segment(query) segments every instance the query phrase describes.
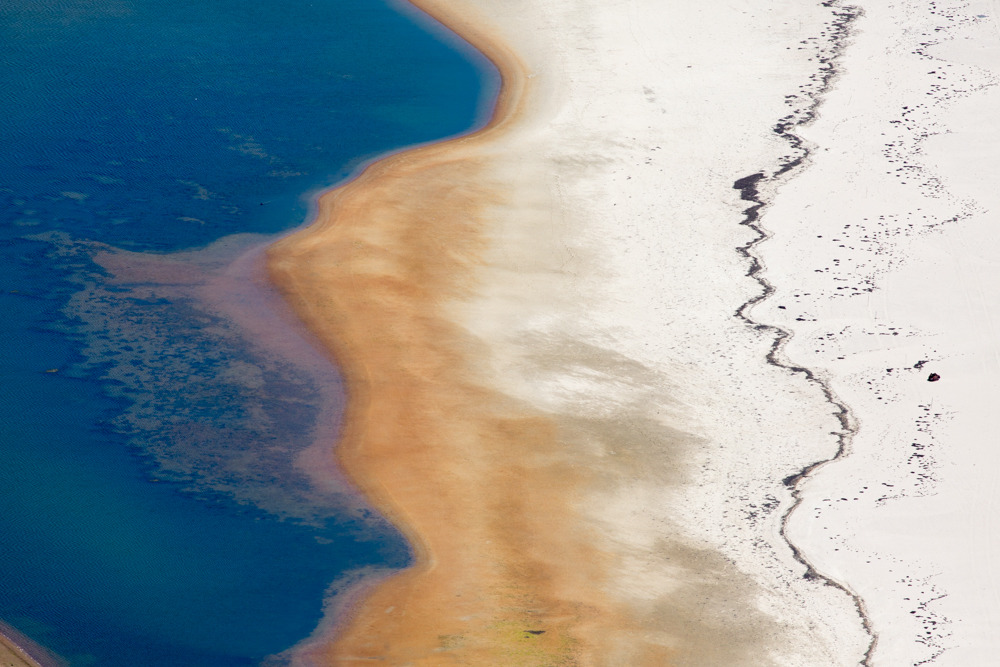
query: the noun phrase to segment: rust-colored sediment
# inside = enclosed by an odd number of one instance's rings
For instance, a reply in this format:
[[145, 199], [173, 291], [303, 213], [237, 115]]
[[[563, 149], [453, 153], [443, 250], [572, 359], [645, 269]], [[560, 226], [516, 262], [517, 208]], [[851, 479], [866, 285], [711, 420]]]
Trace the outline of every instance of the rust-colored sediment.
[[[336, 639], [314, 656], [337, 665], [376, 659], [386, 664], [585, 665], [606, 650], [601, 629], [613, 609], [600, 593], [604, 555], [595, 552], [572, 506], [585, 475], [569, 464], [555, 424], [491, 390], [473, 372], [479, 346], [445, 315], [445, 307], [475, 293], [475, 274], [487, 245], [483, 211], [506, 196], [488, 179], [490, 143], [516, 115], [523, 100], [526, 79], [514, 57], [466, 26], [457, 29], [502, 68], [504, 87], [493, 122], [479, 133], [399, 154], [375, 164], [354, 181], [321, 197], [316, 223], [274, 245], [269, 252], [269, 273], [304, 322], [330, 350], [346, 378], [349, 400], [344, 432], [336, 450], [340, 463], [376, 507], [405, 532], [416, 550], [416, 565], [378, 586], [342, 623]], [[665, 665], [661, 654], [648, 664]]]

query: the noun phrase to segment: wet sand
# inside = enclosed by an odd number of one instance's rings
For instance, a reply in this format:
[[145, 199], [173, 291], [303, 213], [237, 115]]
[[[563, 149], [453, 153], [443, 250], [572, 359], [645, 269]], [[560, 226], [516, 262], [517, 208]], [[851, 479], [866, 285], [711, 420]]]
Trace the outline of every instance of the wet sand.
[[[475, 289], [475, 268], [481, 265], [487, 244], [482, 208], [503, 197], [501, 184], [492, 183], [484, 163], [485, 147], [517, 110], [526, 83], [522, 67], [513, 57], [494, 48], [489, 53], [503, 69], [505, 84], [493, 123], [476, 135], [410, 151], [375, 164], [353, 183], [322, 197], [316, 224], [270, 249], [270, 274], [308, 326], [332, 352], [348, 383], [349, 405], [338, 453], [341, 464], [383, 512], [407, 534], [416, 552], [417, 566], [384, 583], [354, 611], [340, 640], [324, 654], [332, 665], [353, 657], [386, 660], [390, 665], [429, 659], [442, 650], [474, 664], [502, 664], [527, 658], [545, 664], [569, 664], [608, 640], [587, 629], [596, 612], [615, 613], [592, 584], [600, 579], [602, 557], [576, 529], [572, 506], [585, 473], [568, 465], [557, 422], [488, 388], [472, 367], [481, 345], [442, 311], [445, 304]], [[566, 559], [579, 565], [566, 572]]]
[[24, 657], [13, 643], [7, 641], [6, 639], [0, 638], [0, 666], [5, 667], [37, 667], [37, 664], [24, 658]]
[[15, 643], [0, 634], [0, 667], [39, 667], [38, 664], [26, 657]]
[[64, 663], [44, 649], [14, 629], [0, 621], [0, 667], [63, 667]]
[[342, 613], [337, 626], [303, 644], [299, 656], [320, 663], [575, 665], [854, 665], [870, 644], [854, 597], [815, 574], [780, 534], [792, 497], [782, 480], [837, 450], [837, 410], [814, 381], [765, 360], [774, 334], [751, 326], [736, 313], [763, 290], [738, 248], [753, 240], [735, 181], [788, 160], [791, 147], [770, 128], [789, 111], [788, 92], [798, 90], [807, 109], [811, 82], [820, 79], [823, 39], [836, 17], [829, 7], [790, 8], [748, 2], [669, 6], [638, 0], [611, 7], [597, 1], [500, 4], [489, 0], [420, 3], [489, 56], [502, 71], [505, 86], [492, 124], [476, 134], [390, 156], [321, 198], [315, 222], [270, 247], [270, 278], [344, 373], [349, 409], [335, 455], [350, 477], [413, 544], [417, 565], [380, 583]]

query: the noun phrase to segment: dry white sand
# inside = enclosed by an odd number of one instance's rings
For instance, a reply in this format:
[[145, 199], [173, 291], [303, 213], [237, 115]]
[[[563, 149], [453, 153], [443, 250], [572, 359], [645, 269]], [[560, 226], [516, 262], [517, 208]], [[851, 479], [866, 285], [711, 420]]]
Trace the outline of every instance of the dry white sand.
[[[781, 480], [836, 452], [834, 410], [815, 383], [764, 362], [774, 333], [754, 330], [734, 313], [762, 290], [747, 274], [751, 263], [736, 250], [756, 236], [741, 224], [746, 206], [732, 186], [737, 179], [777, 168], [793, 149], [771, 129], [779, 119], [810, 106], [810, 93], [818, 90], [837, 16], [828, 8], [777, 2], [576, 2], [522, 3], [499, 17], [489, 2], [481, 3], [534, 73], [543, 103], [507, 141], [508, 165], [503, 177], [516, 194], [493, 210], [494, 249], [479, 292], [462, 313], [468, 328], [489, 343], [497, 385], [532, 405], [591, 425], [590, 451], [580, 452], [581, 463], [604, 470], [604, 488], [592, 489], [582, 514], [598, 525], [603, 547], [617, 556], [611, 592], [647, 618], [646, 629], [666, 645], [683, 647], [678, 664], [856, 665], [869, 644], [853, 600], [841, 590], [812, 579], [778, 533], [791, 497]], [[706, 653], [706, 641], [680, 635], [706, 635], [733, 652]]]
[[737, 249], [752, 240], [734, 180], [777, 167], [792, 148], [771, 130], [779, 119], [810, 104], [807, 93], [788, 103], [785, 96], [815, 89], [834, 16], [829, 8], [774, 2], [578, 2], [518, 3], [501, 17], [487, 1], [481, 4], [534, 74], [542, 104], [528, 111], [528, 121], [508, 135], [495, 162], [515, 194], [491, 211], [494, 247], [478, 294], [461, 311], [465, 325], [485, 342], [492, 355], [493, 381], [514, 397], [590, 428], [589, 449], [578, 453], [580, 463], [603, 471], [604, 484], [591, 490], [581, 513], [596, 525], [602, 548], [616, 555], [610, 592], [642, 616], [650, 639], [679, 649], [678, 664], [855, 665], [869, 645], [852, 598], [820, 580], [810, 580], [779, 533], [791, 497], [781, 480], [836, 451], [834, 410], [816, 384], [764, 362], [774, 334], [755, 331], [734, 313], [762, 290]]
[[[550, 551], [560, 541], [544, 534], [546, 507], [497, 507], [479, 533], [525, 549], [514, 557], [458, 540], [455, 554], [427, 549], [426, 570], [462, 562], [464, 548], [518, 565], [496, 576], [513, 587], [542, 583], [552, 610], [572, 610], [571, 621], [538, 611], [567, 635], [549, 646], [577, 664], [738, 666], [989, 665], [996, 661], [999, 589], [991, 567], [997, 556], [992, 408], [1000, 380], [994, 319], [1000, 303], [1000, 191], [993, 176], [1000, 167], [998, 1], [864, 0], [861, 13], [828, 3], [779, 0], [428, 0], [424, 4], [461, 33], [472, 27], [514, 52], [527, 78], [519, 112], [483, 139], [457, 144], [455, 165], [470, 164], [480, 199], [447, 215], [468, 215], [476, 232], [474, 251], [442, 244], [441, 253], [476, 255], [461, 290], [421, 297], [465, 336], [453, 351], [464, 382], [497, 409], [556, 435], [525, 455], [525, 489], [559, 470], [573, 478], [569, 511], [560, 507], [558, 532], [598, 555], [586, 564]], [[445, 664], [464, 649], [461, 635], [436, 636], [433, 618], [421, 618], [413, 647], [433, 646], [429, 653], [409, 655], [413, 664]], [[511, 633], [497, 631], [474, 650], [500, 655], [490, 641], [516, 643], [516, 664], [551, 664], [530, 649], [537, 637], [517, 625]], [[493, 498], [488, 470], [463, 470], [461, 460], [447, 474]], [[331, 629], [326, 624], [298, 661], [320, 661]], [[377, 277], [393, 262], [374, 254], [362, 268]], [[362, 636], [360, 660], [391, 654], [391, 647], [366, 647]], [[383, 611], [402, 624], [413, 597]], [[393, 247], [373, 231], [353, 244]], [[392, 342], [402, 364], [408, 363], [406, 342]], [[420, 179], [407, 177], [414, 190], [400, 195], [420, 199]], [[541, 577], [517, 570], [534, 564], [546, 568]]]
[[[776, 664], [993, 665], [1000, 648], [1000, 589], [992, 571], [999, 549], [995, 500], [999, 450], [993, 429], [1000, 378], [997, 319], [1000, 314], [1000, 87], [1000, 2], [865, 1], [813, 121], [791, 130], [806, 140], [809, 159], [786, 175], [762, 184], [762, 225], [772, 237], [754, 249], [776, 294], [748, 311], [752, 320], [778, 326], [794, 335], [778, 361], [811, 369], [849, 411], [845, 456], [798, 483], [804, 498], [789, 523], [791, 541], [818, 572], [859, 595], [878, 640], [871, 656], [848, 596], [806, 580], [780, 535], [780, 519], [791, 505], [781, 478], [837, 453], [833, 432], [843, 432], [817, 386], [763, 362], [774, 332], [753, 332], [732, 313], [758, 291], [735, 247], [747, 242], [730, 182], [758, 171], [770, 174], [789, 147], [768, 130], [783, 115], [782, 98], [817, 83], [817, 49], [830, 48], [829, 10], [786, 3], [552, 3], [527, 14], [555, 49], [536, 46], [527, 59], [554, 83], [545, 130], [515, 139], [533, 159], [535, 210], [497, 214], [503, 224], [489, 286], [468, 321], [496, 350], [497, 378], [512, 392], [552, 411], [625, 420], [639, 414], [699, 438], [681, 456], [690, 464], [680, 489], [664, 481], [664, 468], [676, 465], [651, 426], [640, 445], [630, 436], [611, 436], [600, 455], [619, 476], [587, 508], [625, 555], [618, 592], [635, 600], [669, 598], [691, 574], [656, 556], [656, 545], [674, 530], [724, 556], [755, 583], [754, 604], [801, 642], [762, 660]], [[619, 467], [616, 442], [636, 446], [634, 465]], [[719, 631], [753, 631], [729, 619]], [[559, 355], [567, 344], [581, 356]], [[790, 108], [805, 108], [802, 94]]]
[[[850, 408], [858, 429], [846, 458], [817, 472], [803, 486], [804, 502], [791, 520], [790, 535], [819, 569], [850, 585], [865, 601], [879, 638], [872, 665], [995, 665], [1000, 645], [1000, 589], [992, 572], [998, 553], [995, 495], [998, 455], [994, 424], [1000, 377], [995, 321], [1000, 311], [1000, 190], [996, 181], [1000, 160], [1000, 5], [995, 2], [869, 1], [841, 65], [843, 73], [821, 107], [819, 120], [801, 132], [813, 146], [811, 164], [779, 191], [762, 222], [774, 237], [759, 248], [777, 295], [754, 310], [755, 317], [796, 333], [786, 352], [789, 359], [819, 371]], [[942, 379], [928, 383], [931, 372]]]

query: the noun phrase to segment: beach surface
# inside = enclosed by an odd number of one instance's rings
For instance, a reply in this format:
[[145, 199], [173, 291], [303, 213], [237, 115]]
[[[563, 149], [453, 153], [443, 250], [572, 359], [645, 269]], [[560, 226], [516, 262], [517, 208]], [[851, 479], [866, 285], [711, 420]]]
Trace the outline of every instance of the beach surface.
[[820, 570], [850, 585], [863, 600], [878, 638], [870, 665], [992, 665], [1000, 648], [997, 628], [1000, 594], [991, 566], [998, 559], [995, 420], [1000, 375], [996, 326], [1000, 297], [997, 187], [1000, 98], [1000, 4], [986, 1], [932, 3], [867, 1], [840, 64], [841, 73], [815, 120], [801, 134], [814, 147], [809, 165], [778, 191], [762, 222], [774, 236], [759, 248], [776, 295], [755, 309], [753, 316], [795, 333], [784, 351], [788, 358], [819, 373], [850, 411], [855, 431], [844, 459], [815, 471], [801, 486], [803, 502], [790, 519], [788, 534]]
[[26, 637], [14, 629], [0, 622], [0, 667], [62, 667], [63, 663]]
[[12, 641], [1, 635], [0, 636], [0, 667], [38, 667], [38, 664], [26, 657], [18, 646]]
[[337, 455], [350, 476], [413, 543], [418, 562], [342, 612], [338, 631], [303, 644], [303, 659], [329, 664], [378, 659], [393, 664], [856, 664], [871, 642], [852, 594], [814, 573], [780, 536], [791, 495], [783, 480], [838, 451], [839, 412], [814, 379], [765, 361], [775, 333], [749, 324], [737, 311], [764, 291], [744, 249], [761, 235], [745, 223], [750, 202], [733, 183], [796, 160], [795, 148], [771, 129], [779, 119], [811, 109], [845, 16], [831, 7], [738, 2], [665, 5], [641, 0], [610, 5], [598, 2], [505, 3], [461, 1], [421, 4], [495, 61], [506, 84], [493, 123], [479, 133], [392, 156], [320, 199], [316, 222], [270, 248], [270, 274], [303, 321], [331, 352], [348, 382], [348, 413]]
[[999, 288], [987, 207], [996, 136], [981, 94], [994, 82], [982, 63], [997, 63], [995, 7], [917, 2], [840, 4], [708, 0], [704, 2], [432, 0], [419, 5], [488, 55], [503, 72], [504, 87], [493, 122], [477, 133], [390, 156], [321, 198], [315, 222], [269, 249], [270, 278], [341, 368], [348, 386], [348, 410], [336, 455], [349, 476], [414, 545], [415, 567], [369, 585], [299, 649], [302, 664], [723, 665], [990, 664], [996, 587], [973, 574], [995, 555], [990, 517], [989, 391], [999, 379], [991, 321]]
[[11, 643], [5, 639], [0, 639], [0, 666], [5, 667], [37, 667], [37, 663], [30, 661], [23, 656], [16, 644]]

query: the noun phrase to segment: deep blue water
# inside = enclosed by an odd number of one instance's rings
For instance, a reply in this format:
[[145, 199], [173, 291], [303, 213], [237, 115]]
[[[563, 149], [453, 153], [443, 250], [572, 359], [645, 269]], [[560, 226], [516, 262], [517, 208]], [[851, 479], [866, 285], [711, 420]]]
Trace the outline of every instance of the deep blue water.
[[[458, 133], [481, 123], [498, 85], [492, 68], [467, 47], [380, 0], [4, 0], [0, 5], [0, 413], [0, 618], [76, 665], [204, 667], [257, 664], [308, 637], [320, 620], [328, 586], [358, 568], [404, 567], [410, 555], [401, 537], [347, 493], [316, 488], [293, 463], [321, 420], [337, 418], [338, 392], [333, 368], [308, 373], [257, 345], [242, 327], [186, 285], [143, 273], [119, 277], [95, 262], [99, 250], [158, 258], [240, 234], [275, 234], [303, 223], [312, 193], [345, 177], [360, 163], [381, 152]], [[190, 272], [209, 277], [225, 263], [210, 251]]]

